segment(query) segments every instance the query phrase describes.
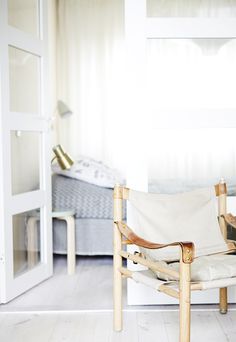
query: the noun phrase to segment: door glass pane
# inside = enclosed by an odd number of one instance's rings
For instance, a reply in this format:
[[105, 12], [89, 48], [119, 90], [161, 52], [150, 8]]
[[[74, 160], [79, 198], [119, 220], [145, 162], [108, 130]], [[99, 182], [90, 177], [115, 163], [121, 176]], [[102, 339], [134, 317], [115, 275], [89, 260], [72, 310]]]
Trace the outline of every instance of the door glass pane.
[[149, 105], [157, 110], [162, 108], [171, 109], [229, 109], [236, 108], [235, 84], [236, 74], [236, 39], [148, 39], [147, 44], [147, 67], [148, 76], [147, 93]]
[[11, 164], [12, 186], [12, 195], [26, 192], [36, 190], [40, 188], [40, 174], [39, 170], [40, 156], [40, 141], [41, 133], [36, 132], [16, 131], [11, 131]]
[[39, 5], [38, 0], [8, 0], [8, 21], [9, 25], [13, 26], [27, 33], [29, 33], [35, 36], [39, 36]]
[[41, 254], [40, 237], [40, 210], [33, 210], [13, 215], [13, 249], [14, 275], [15, 277], [31, 269], [40, 263]]
[[32, 54], [19, 49], [13, 47], [9, 47], [9, 77], [10, 91], [9, 95], [10, 99], [10, 111], [17, 112], [24, 112], [32, 114], [39, 114], [40, 100], [40, 58]]
[[[148, 134], [147, 139], [151, 139], [148, 145], [149, 156], [148, 169], [150, 183], [153, 179], [159, 183], [159, 190], [180, 192], [183, 185], [190, 184], [204, 185], [213, 184], [223, 177], [230, 183], [235, 183], [236, 177], [236, 151], [234, 142], [236, 129], [210, 128], [199, 128], [205, 119], [211, 122], [216, 122], [220, 114], [223, 120], [225, 112], [236, 112], [235, 82], [236, 76], [236, 39], [148, 39], [147, 44], [147, 109], [144, 119], [148, 124], [149, 128], [159, 128], [164, 126], [169, 129], [158, 129]], [[192, 120], [199, 129], [185, 129], [185, 122]], [[171, 123], [176, 123], [181, 129], [174, 129]]]
[[227, 181], [228, 193], [234, 192], [236, 181], [236, 153], [235, 142], [236, 128], [215, 128], [181, 129], [154, 129], [149, 131], [146, 138], [148, 142], [147, 155], [149, 190], [153, 192], [176, 193], [190, 190], [196, 187], [202, 187], [217, 184], [222, 177]]
[[201, 1], [197, 0], [193, 1], [181, 0], [147, 0], [147, 16], [150, 17], [203, 17], [213, 17], [217, 18], [218, 17], [225, 18], [236, 17], [236, 0], [214, 0], [216, 1], [208, 0]]

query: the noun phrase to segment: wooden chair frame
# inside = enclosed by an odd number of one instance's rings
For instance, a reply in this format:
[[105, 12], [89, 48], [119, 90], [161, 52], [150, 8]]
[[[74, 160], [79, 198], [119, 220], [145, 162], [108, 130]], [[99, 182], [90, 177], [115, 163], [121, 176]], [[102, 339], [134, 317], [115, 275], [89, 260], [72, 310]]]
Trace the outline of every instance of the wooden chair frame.
[[[151, 242], [143, 239], [136, 235], [126, 224], [122, 222], [122, 208], [123, 200], [129, 200], [129, 189], [118, 185], [114, 189], [114, 254], [113, 260], [114, 266], [113, 292], [114, 308], [114, 331], [122, 331], [122, 277], [132, 277], [133, 272], [122, 266], [122, 258], [128, 259], [134, 261], [150, 268], [172, 276], [179, 281], [179, 291], [164, 285], [159, 286], [158, 290], [166, 294], [179, 299], [180, 313], [180, 323], [179, 342], [190, 342], [190, 318], [191, 290], [203, 290], [199, 284], [191, 284], [191, 264], [194, 260], [194, 242], [176, 242], [166, 245]], [[174, 246], [178, 245], [180, 248], [180, 268], [178, 272], [159, 265], [158, 262], [151, 261], [139, 255], [134, 255], [123, 250], [123, 245], [134, 244], [143, 247], [153, 249], [164, 248], [168, 246]], [[227, 223], [236, 229], [236, 218], [229, 214], [227, 216], [226, 206], [227, 192], [226, 183], [222, 181], [215, 186], [215, 191], [218, 198], [218, 211], [220, 228], [223, 236], [227, 243], [229, 250], [235, 249], [235, 244], [231, 241], [227, 241]], [[227, 287], [219, 288], [219, 309], [222, 314], [227, 312]]]

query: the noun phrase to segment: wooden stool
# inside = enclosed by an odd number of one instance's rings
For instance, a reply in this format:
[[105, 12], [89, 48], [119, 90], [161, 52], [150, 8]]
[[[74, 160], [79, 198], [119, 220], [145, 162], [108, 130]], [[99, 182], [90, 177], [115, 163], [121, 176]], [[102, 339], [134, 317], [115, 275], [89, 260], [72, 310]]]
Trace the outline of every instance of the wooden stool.
[[[75, 274], [76, 259], [75, 246], [75, 221], [74, 217], [75, 213], [75, 210], [54, 210], [52, 213], [52, 218], [60, 220], [64, 220], [66, 222], [67, 234], [67, 264], [68, 274], [71, 275]], [[39, 259], [38, 250], [39, 252], [38, 243], [37, 224], [40, 219], [39, 217], [40, 213], [36, 212], [34, 216], [28, 218], [27, 227], [27, 233], [28, 237], [27, 248], [28, 253], [27, 254], [28, 264], [31, 269], [33, 267], [39, 262], [38, 257]]]

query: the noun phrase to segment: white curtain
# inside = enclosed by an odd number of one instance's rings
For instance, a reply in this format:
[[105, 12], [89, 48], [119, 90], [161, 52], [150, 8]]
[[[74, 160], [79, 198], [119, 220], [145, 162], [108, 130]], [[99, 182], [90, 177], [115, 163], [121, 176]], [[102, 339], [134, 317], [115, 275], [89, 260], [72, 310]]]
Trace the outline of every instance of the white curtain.
[[[123, 93], [125, 81], [124, 66], [124, 0], [57, 0], [58, 22], [57, 37], [57, 98], [68, 104], [74, 113], [70, 118], [64, 119], [58, 117], [58, 141], [75, 157], [80, 153], [103, 161], [125, 172], [127, 164], [132, 163], [132, 154], [127, 161], [125, 152], [133, 135], [123, 135], [118, 128], [130, 121], [124, 118], [124, 98]], [[236, 72], [235, 56], [236, 48], [234, 43], [226, 41], [187, 40], [183, 41], [152, 40], [148, 44], [148, 72], [153, 76], [148, 78], [150, 91], [149, 98], [156, 110], [163, 108], [199, 110], [203, 108], [211, 110], [236, 108], [235, 86]], [[192, 130], [148, 130], [139, 135], [146, 147], [148, 173], [150, 178], [157, 180], [175, 178], [192, 180], [196, 178], [206, 180], [221, 177], [232, 178], [236, 172], [236, 156], [234, 144], [235, 130], [218, 129]], [[149, 0], [147, 10], [148, 16], [204, 16], [208, 17], [235, 16], [236, 2], [231, 0], [205, 1]], [[148, 113], [144, 112], [143, 118], [148, 120]], [[197, 72], [196, 61], [202, 69]], [[205, 91], [214, 85], [214, 90]], [[135, 122], [131, 128], [135, 130]]]
[[119, 167], [119, 161], [123, 153], [114, 147], [116, 121], [119, 121], [120, 106], [121, 104], [120, 93], [122, 89], [123, 75], [124, 48], [123, 1], [117, 0], [58, 0], [58, 29], [57, 52], [57, 78], [58, 98], [66, 103], [74, 113], [70, 118], [62, 119], [58, 117], [58, 140], [75, 159], [78, 154], [86, 155], [103, 161], [112, 166]]

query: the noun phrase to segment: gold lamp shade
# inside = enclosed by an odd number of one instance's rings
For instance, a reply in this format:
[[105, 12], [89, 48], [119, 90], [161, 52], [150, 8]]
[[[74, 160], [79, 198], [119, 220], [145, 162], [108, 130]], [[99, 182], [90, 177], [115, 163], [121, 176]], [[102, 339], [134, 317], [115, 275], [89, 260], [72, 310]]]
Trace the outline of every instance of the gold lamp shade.
[[53, 147], [53, 151], [55, 154], [55, 158], [52, 160], [57, 159], [57, 161], [62, 170], [70, 169], [74, 162], [68, 154], [66, 153], [65, 152], [61, 146], [62, 145], [57, 145]]

